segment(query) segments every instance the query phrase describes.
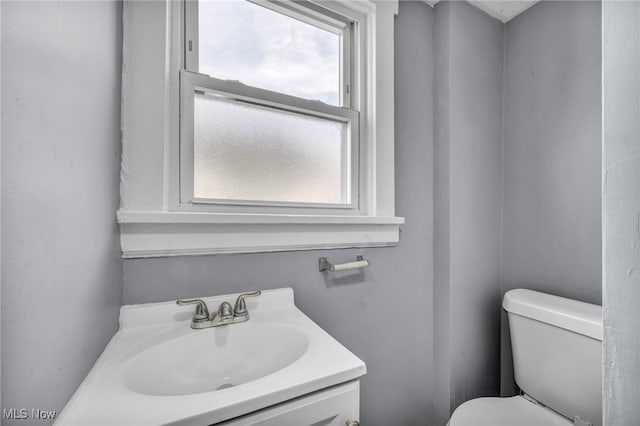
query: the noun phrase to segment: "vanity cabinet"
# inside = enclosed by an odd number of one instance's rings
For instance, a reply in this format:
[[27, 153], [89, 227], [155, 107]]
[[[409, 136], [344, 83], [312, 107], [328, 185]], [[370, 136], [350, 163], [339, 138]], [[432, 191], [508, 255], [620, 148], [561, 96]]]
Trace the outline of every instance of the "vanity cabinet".
[[359, 415], [359, 381], [356, 380], [328, 388], [269, 407], [231, 420], [216, 424], [216, 426], [334, 426], [358, 425]]

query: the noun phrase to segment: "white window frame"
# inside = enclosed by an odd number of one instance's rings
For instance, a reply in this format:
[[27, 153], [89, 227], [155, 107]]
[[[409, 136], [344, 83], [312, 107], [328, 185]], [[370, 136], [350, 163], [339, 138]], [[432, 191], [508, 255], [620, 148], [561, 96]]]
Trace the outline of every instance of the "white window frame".
[[[323, 104], [222, 81], [185, 71], [191, 59], [186, 53], [185, 13], [191, 13], [181, 0], [161, 0], [146, 2], [126, 0], [123, 12], [122, 139], [121, 204], [117, 217], [120, 225], [122, 253], [125, 258], [296, 250], [326, 248], [385, 246], [398, 244], [400, 226], [405, 220], [395, 215], [394, 172], [394, 124], [393, 23], [397, 8], [397, 0], [314, 1], [319, 7], [327, 7], [358, 22], [360, 27], [352, 44], [362, 59], [349, 64], [354, 81], [343, 78], [340, 84], [350, 84], [349, 106], [360, 112], [358, 118], [348, 107], [336, 117], [336, 109]], [[352, 159], [358, 161], [355, 193], [360, 194], [357, 203], [349, 206], [256, 204], [228, 203], [202, 203], [180, 197], [190, 188], [181, 186], [180, 173], [189, 173], [181, 163], [180, 157], [190, 154], [187, 146], [179, 141], [190, 136], [181, 133], [180, 114], [188, 106], [189, 96], [179, 95], [197, 89], [229, 94], [229, 88], [250, 100], [294, 105], [298, 112], [330, 116], [334, 119], [360, 123], [352, 128], [352, 148], [360, 140]], [[307, 13], [309, 9], [297, 10], [295, 3], [279, 2], [269, 8], [282, 7], [285, 13]]]

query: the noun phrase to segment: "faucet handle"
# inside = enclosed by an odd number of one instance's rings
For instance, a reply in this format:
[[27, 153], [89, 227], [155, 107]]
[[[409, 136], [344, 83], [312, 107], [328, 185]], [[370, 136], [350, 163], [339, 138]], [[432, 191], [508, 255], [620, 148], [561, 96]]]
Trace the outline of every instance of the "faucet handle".
[[234, 308], [234, 316], [238, 317], [242, 317], [244, 316], [248, 317], [248, 312], [246, 307], [245, 298], [248, 297], [255, 297], [261, 295], [261, 291], [254, 291], [256, 292], [247, 293], [239, 295], [235, 303]]
[[200, 321], [209, 320], [209, 312], [206, 304], [203, 300], [199, 299], [185, 299], [183, 300], [177, 300], [175, 304], [182, 306], [188, 305], [195, 304], [197, 305], [193, 319], [195, 321]]

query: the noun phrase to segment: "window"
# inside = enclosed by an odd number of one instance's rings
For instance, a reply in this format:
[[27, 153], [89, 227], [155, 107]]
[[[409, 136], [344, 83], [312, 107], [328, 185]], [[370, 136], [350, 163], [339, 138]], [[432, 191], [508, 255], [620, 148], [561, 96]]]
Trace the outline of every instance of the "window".
[[136, 257], [388, 245], [397, 243], [401, 219], [394, 216], [393, 177], [393, 16], [397, 8], [396, 2], [253, 0], [196, 0], [157, 2], [139, 2], [125, 1], [123, 55], [123, 150], [120, 209], [118, 213], [124, 257]]
[[358, 101], [352, 98], [352, 64], [359, 61], [359, 49], [352, 43], [359, 24], [353, 19], [309, 2], [286, 2], [234, 0], [190, 0], [185, 3], [185, 69], [182, 73], [181, 148], [180, 203], [189, 209], [216, 210], [204, 205], [280, 206], [287, 210], [303, 207], [320, 207], [357, 211], [359, 204], [359, 120]]

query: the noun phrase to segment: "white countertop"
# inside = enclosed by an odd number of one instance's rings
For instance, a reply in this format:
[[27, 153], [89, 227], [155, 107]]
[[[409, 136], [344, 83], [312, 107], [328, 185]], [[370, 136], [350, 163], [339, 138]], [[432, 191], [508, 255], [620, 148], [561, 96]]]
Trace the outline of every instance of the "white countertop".
[[[175, 301], [151, 304], [122, 306], [119, 329], [56, 421], [57, 425], [192, 425], [214, 424], [318, 390], [358, 378], [366, 373], [365, 364], [300, 311], [294, 304], [292, 288], [263, 291], [261, 296], [245, 300], [251, 316], [248, 322], [201, 330], [190, 329], [190, 323], [194, 310], [193, 306], [179, 307]], [[296, 333], [304, 333], [309, 339], [308, 347], [302, 356], [286, 367], [262, 378], [222, 390], [181, 395], [148, 395], [131, 390], [126, 376], [127, 368], [148, 350], [161, 343], [193, 333], [229, 333], [228, 327], [254, 327], [274, 325], [294, 329]], [[237, 294], [203, 298], [212, 312], [223, 300], [233, 302]], [[217, 360], [212, 356], [211, 363]]]

